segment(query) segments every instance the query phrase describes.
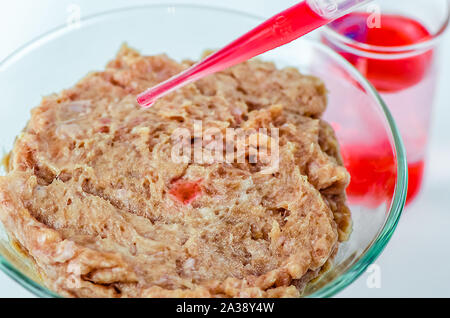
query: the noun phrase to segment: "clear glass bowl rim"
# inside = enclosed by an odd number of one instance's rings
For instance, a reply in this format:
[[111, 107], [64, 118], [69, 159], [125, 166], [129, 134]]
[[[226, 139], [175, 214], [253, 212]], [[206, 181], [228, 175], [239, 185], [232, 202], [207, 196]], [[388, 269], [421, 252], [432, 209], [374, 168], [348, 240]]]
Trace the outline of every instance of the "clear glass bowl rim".
[[[388, 108], [374, 87], [345, 59], [321, 43], [313, 41], [307, 41], [317, 48], [324, 51], [340, 63], [354, 76], [358, 79], [360, 83], [379, 104], [392, 133], [395, 153], [397, 160], [397, 181], [388, 216], [383, 227], [376, 238], [359, 259], [352, 267], [325, 286], [307, 297], [315, 298], [332, 297], [356, 280], [379, 256], [389, 241], [398, 223], [405, 205], [407, 190], [407, 182], [408, 178], [406, 152], [400, 133]], [[245, 18], [252, 19], [256, 22], [264, 21], [263, 17], [232, 9], [227, 8], [193, 4], [158, 4], [131, 6], [110, 10], [91, 15], [82, 19], [81, 23], [94, 23], [111, 16], [135, 10], [174, 7], [178, 9], [199, 9], [214, 12], [224, 12]], [[36, 48], [71, 31], [65, 24], [53, 30], [46, 33], [29, 42], [12, 53], [0, 63], [0, 71], [17, 61], [22, 56], [31, 52]], [[0, 269], [20, 285], [38, 297], [60, 297], [60, 296], [34, 281], [22, 273], [13, 266], [0, 254]]]

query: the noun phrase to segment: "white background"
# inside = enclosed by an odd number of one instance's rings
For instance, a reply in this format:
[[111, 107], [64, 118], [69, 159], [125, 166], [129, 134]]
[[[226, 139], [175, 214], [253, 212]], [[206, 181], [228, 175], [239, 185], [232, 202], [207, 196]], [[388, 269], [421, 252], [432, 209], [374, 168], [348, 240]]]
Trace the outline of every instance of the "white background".
[[[450, 297], [450, 123], [450, 31], [443, 40], [444, 51], [442, 55], [441, 74], [437, 101], [435, 105], [427, 171], [424, 191], [418, 201], [405, 211], [398, 228], [391, 241], [377, 262], [381, 270], [381, 289], [367, 288], [368, 273], [364, 275], [349, 287], [338, 295], [338, 297]], [[110, 9], [148, 3], [196, 3], [237, 9], [268, 17], [297, 2], [293, 0], [193, 0], [186, 1], [139, 0], [16, 0], [12, 1], [0, 1], [0, 61], [16, 49], [40, 35], [66, 22], [69, 14], [68, 9], [71, 4], [79, 5], [83, 16]], [[10, 279], [4, 274], [0, 272], [0, 297], [31, 297], [32, 295]], [[425, 6], [432, 1], [423, 1]]]

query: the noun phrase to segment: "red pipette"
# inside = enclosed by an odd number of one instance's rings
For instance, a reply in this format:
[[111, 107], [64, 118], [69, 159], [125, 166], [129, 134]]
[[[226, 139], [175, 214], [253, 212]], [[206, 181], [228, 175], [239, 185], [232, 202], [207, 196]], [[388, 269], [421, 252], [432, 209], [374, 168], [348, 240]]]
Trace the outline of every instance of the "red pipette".
[[242, 36], [222, 49], [209, 56], [205, 59], [186, 70], [162, 83], [149, 89], [138, 96], [137, 100], [140, 105], [144, 107], [149, 107], [159, 98], [171, 92], [180, 87], [193, 82], [201, 78], [245, 61], [251, 58], [288, 43], [336, 19], [344, 15], [371, 0], [306, 0], [276, 15]]

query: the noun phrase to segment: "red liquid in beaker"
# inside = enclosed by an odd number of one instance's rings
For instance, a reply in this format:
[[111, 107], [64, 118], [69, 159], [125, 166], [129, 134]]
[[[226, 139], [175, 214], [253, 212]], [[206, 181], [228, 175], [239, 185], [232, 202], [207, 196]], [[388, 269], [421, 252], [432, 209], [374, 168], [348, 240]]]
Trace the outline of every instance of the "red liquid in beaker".
[[[428, 130], [428, 115], [423, 114], [431, 111], [422, 107], [432, 107], [428, 104], [424, 104], [424, 96], [433, 96], [433, 81], [429, 77], [435, 76], [430, 71], [432, 66], [434, 54], [433, 50], [427, 50], [397, 59], [379, 58], [371, 54], [380, 54], [379, 49], [369, 47], [365, 48], [358, 47], [358, 52], [354, 53], [352, 49], [357, 45], [347, 44], [348, 48], [342, 49], [324, 37], [323, 41], [343, 56], [357, 68], [375, 87], [381, 94], [394, 116], [399, 127], [407, 149], [409, 178], [407, 203], [411, 202], [419, 194], [423, 178], [425, 149]], [[376, 205], [393, 196], [396, 174], [396, 168], [391, 148], [387, 140], [381, 140], [375, 145], [365, 146], [360, 144], [350, 145], [344, 145], [342, 150], [346, 166], [352, 176], [352, 181], [348, 189], [349, 198], [352, 202], [372, 205]], [[391, 47], [397, 47], [416, 44], [430, 39], [431, 35], [427, 28], [417, 21], [403, 16], [386, 14], [381, 16], [379, 27], [369, 27], [372, 17], [369, 13], [352, 13], [331, 23], [330, 27], [342, 35], [358, 42], [374, 46]], [[365, 202], [369, 196], [372, 202]], [[380, 134], [381, 138], [385, 138], [384, 134]]]

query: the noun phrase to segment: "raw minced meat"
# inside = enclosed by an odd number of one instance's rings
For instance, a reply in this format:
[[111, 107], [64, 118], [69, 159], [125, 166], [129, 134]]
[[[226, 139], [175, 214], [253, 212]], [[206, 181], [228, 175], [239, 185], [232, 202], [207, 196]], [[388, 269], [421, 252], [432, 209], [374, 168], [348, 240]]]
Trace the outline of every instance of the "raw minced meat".
[[[163, 55], [145, 57], [125, 45], [104, 71], [91, 73], [72, 88], [45, 98], [32, 112], [31, 120], [17, 139], [8, 161], [8, 175], [0, 178], [0, 218], [11, 237], [19, 243], [34, 261], [46, 285], [63, 296], [82, 297], [297, 297], [307, 281], [313, 279], [337, 250], [339, 243], [347, 239], [351, 228], [350, 212], [346, 205], [345, 189], [350, 178], [342, 163], [338, 144], [332, 129], [321, 117], [326, 108], [326, 89], [319, 78], [301, 75], [295, 68], [278, 69], [271, 63], [254, 60], [241, 64], [182, 88], [158, 101], [149, 109], [141, 109], [136, 102], [137, 94], [188, 67], [193, 62], [178, 63]], [[262, 173], [261, 164], [249, 162], [176, 162], [170, 160], [173, 143], [171, 136], [178, 127], [193, 130], [195, 120], [202, 120], [203, 130], [213, 127], [223, 131], [229, 128], [253, 129], [279, 128], [279, 168], [272, 173]]]

